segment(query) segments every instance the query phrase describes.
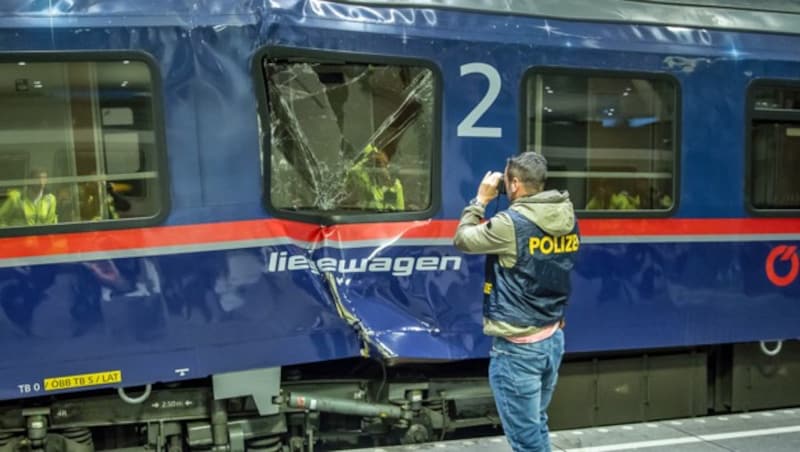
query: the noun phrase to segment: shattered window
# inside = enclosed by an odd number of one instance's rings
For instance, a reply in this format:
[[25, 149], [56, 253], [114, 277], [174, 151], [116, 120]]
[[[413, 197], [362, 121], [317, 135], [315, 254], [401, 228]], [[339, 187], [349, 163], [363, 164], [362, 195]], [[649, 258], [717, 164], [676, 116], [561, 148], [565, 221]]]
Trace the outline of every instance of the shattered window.
[[419, 67], [388, 65], [293, 62], [268, 59], [265, 63], [270, 114], [270, 198], [273, 207], [282, 210], [347, 214], [352, 213], [405, 212], [424, 211], [431, 206], [432, 161], [434, 141], [433, 106], [434, 78], [431, 70]]

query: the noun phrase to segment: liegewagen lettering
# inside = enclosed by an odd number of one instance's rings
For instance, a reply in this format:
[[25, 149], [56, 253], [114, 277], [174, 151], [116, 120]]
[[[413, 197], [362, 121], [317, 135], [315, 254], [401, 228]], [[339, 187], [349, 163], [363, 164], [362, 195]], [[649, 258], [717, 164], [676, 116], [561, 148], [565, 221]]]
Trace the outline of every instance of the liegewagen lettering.
[[302, 255], [290, 255], [285, 251], [280, 252], [271, 252], [267, 257], [266, 272], [275, 272], [309, 270], [315, 273], [329, 272], [348, 273], [370, 273], [389, 272], [395, 276], [409, 276], [416, 272], [449, 271], [457, 271], [461, 269], [462, 258], [458, 256], [433, 256], [411, 257], [372, 257], [356, 259], [338, 259], [327, 257], [314, 260]]

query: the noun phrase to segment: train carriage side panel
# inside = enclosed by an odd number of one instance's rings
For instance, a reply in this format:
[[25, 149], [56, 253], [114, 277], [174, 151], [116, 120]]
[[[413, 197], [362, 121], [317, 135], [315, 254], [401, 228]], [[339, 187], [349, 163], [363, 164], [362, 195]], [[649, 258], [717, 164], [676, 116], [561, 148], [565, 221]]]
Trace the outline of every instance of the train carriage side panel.
[[[358, 356], [364, 340], [373, 344], [372, 352], [407, 359], [455, 359], [485, 357], [490, 341], [479, 332], [483, 259], [459, 254], [449, 244], [456, 220], [483, 174], [520, 150], [527, 77], [542, 67], [582, 75], [594, 71], [647, 78], [651, 74], [676, 80], [681, 125], [675, 174], [677, 209], [667, 217], [584, 218], [584, 240], [568, 322], [569, 351], [596, 351], [733, 342], [797, 336], [797, 284], [777, 288], [765, 275], [765, 259], [778, 244], [796, 244], [798, 225], [795, 219], [749, 219], [744, 206], [745, 93], [752, 79], [790, 79], [798, 68], [789, 51], [797, 37], [722, 31], [696, 31], [666, 27], [551, 20], [439, 10], [361, 8], [329, 3], [284, 2], [260, 8], [220, 2], [227, 10], [202, 15], [180, 2], [147, 5], [150, 15], [133, 5], [118, 11], [85, 11], [59, 7], [58, 18], [32, 13], [24, 26], [4, 17], [0, 40], [9, 52], [143, 50], [156, 60], [163, 87], [162, 100], [172, 208], [163, 226], [83, 232], [45, 231], [44, 235], [16, 235], [0, 239], [4, 253], [0, 284], [33, 315], [35, 304], [93, 300], [94, 316], [63, 319], [78, 329], [17, 330], [6, 339], [0, 386], [4, 399], [38, 394], [21, 394], [18, 385], [66, 375], [122, 370], [123, 385], [199, 377], [220, 372]], [[269, 151], [269, 124], [257, 122], [259, 58], [277, 46], [332, 56], [358, 54], [360, 60], [413, 59], [429, 62], [441, 75], [441, 136], [433, 151], [441, 153], [441, 208], [428, 220], [389, 222], [376, 215], [374, 222], [332, 226], [273, 218], [265, 212], [259, 167]], [[466, 135], [458, 129], [494, 85], [499, 91]], [[289, 270], [291, 256], [302, 256], [330, 269], [336, 283], [309, 268]], [[385, 259], [380, 271], [344, 272], [342, 267], [377, 256]], [[337, 312], [336, 297], [365, 327], [360, 336]], [[115, 289], [105, 278], [112, 269], [129, 290]]]

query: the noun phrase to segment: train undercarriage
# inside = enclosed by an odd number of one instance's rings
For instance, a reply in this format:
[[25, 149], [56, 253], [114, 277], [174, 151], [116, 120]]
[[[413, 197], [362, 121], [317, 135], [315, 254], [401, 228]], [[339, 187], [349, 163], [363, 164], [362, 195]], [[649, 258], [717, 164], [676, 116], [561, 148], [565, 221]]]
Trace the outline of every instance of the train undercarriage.
[[[486, 374], [486, 360], [440, 363], [382, 363], [372, 360], [345, 360], [326, 363], [216, 375], [210, 379], [121, 390], [104, 390], [9, 402], [0, 405], [0, 452], [42, 451], [53, 452], [135, 451], [184, 452], [192, 451], [271, 452], [325, 451], [353, 447], [419, 443], [460, 436], [501, 432]], [[608, 354], [601, 356], [569, 356], [562, 366], [558, 390], [550, 410], [551, 429], [655, 420], [800, 405], [800, 344], [787, 342], [778, 351], [773, 344], [739, 344], [699, 348]]]

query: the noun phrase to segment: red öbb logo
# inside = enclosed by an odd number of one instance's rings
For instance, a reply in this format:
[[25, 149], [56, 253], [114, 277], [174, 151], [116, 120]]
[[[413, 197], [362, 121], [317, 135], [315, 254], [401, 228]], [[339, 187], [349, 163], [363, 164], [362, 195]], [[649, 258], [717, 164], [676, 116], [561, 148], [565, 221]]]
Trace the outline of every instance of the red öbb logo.
[[[797, 246], [779, 245], [772, 249], [766, 260], [765, 268], [767, 276], [774, 285], [781, 287], [787, 286], [795, 280], [800, 272], [800, 260], [797, 254]], [[776, 270], [776, 260], [783, 262], [790, 261], [790, 267], [789, 272], [781, 276]], [[783, 270], [786, 265], [780, 265]]]

